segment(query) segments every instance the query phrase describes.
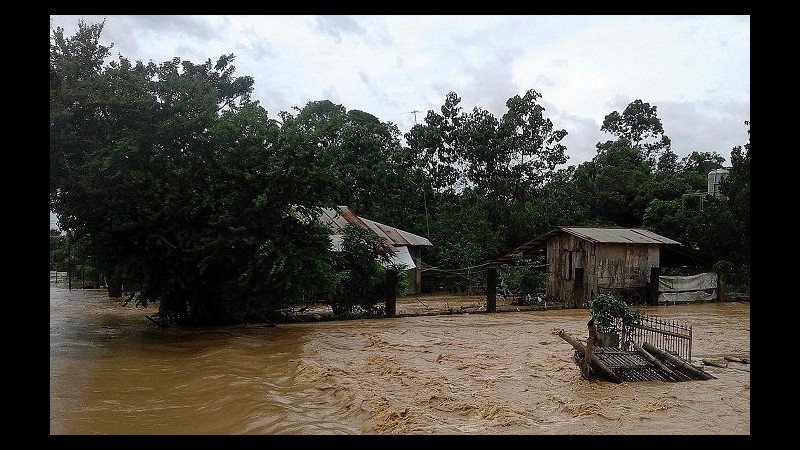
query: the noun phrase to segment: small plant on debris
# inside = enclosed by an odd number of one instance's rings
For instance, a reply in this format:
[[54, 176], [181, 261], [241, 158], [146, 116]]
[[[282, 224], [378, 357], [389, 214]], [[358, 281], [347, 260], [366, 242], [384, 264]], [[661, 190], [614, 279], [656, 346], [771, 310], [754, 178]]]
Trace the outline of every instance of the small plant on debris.
[[641, 318], [644, 314], [640, 311], [630, 309], [628, 305], [620, 298], [612, 294], [607, 294], [603, 293], [596, 296], [588, 302], [588, 307], [596, 325], [598, 331], [605, 333], [616, 331], [615, 324], [615, 319], [621, 319], [622, 323], [626, 325], [630, 325]]

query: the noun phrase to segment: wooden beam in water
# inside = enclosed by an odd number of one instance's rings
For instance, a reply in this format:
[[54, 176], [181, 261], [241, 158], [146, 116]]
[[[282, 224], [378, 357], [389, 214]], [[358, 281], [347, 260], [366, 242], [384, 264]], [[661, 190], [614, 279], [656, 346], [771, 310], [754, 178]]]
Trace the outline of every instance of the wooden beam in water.
[[700, 370], [699, 370], [687, 362], [678, 358], [671, 354], [653, 346], [649, 343], [644, 343], [641, 347], [652, 354], [656, 355], [663, 360], [669, 361], [674, 366], [690, 374], [698, 379], [707, 380], [716, 378], [714, 376]]
[[690, 379], [687, 376], [674, 372], [659, 361], [651, 354], [645, 350], [638, 344], [634, 344], [634, 350], [638, 353], [653, 365], [663, 372], [676, 381], [686, 381]]
[[[599, 360], [595, 354], [591, 354], [591, 364], [595, 367], [611, 380], [616, 383], [621, 383], [622, 381], [606, 364]], [[572, 345], [575, 350], [585, 355], [586, 353], [586, 348], [576, 339], [562, 329], [561, 329], [558, 334], [561, 338]]]

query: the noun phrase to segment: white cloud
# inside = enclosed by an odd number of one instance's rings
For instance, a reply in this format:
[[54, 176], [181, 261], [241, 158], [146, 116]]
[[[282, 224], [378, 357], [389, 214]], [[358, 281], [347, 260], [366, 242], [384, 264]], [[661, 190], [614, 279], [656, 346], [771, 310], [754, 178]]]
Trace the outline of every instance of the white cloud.
[[[418, 122], [430, 108], [438, 112], [446, 94], [453, 90], [461, 97], [464, 110], [479, 106], [501, 117], [508, 97], [534, 89], [541, 93], [546, 116], [569, 133], [565, 141], [572, 165], [593, 157], [603, 116], [638, 98], [655, 106], [678, 155], [694, 150], [717, 151], [727, 156], [732, 143], [746, 143], [746, 129], [741, 121], [749, 119], [750, 85], [750, 20], [748, 16], [397, 16], [107, 16], [102, 41], [115, 43], [113, 51], [134, 60], [163, 62], [176, 56], [196, 62], [214, 61], [222, 54], [235, 53], [237, 73], [255, 78], [254, 95], [275, 118], [279, 111], [326, 98], [347, 108], [366, 111], [407, 131], [415, 122], [411, 110], [420, 110]], [[51, 26], [64, 26], [68, 35], [75, 31], [80, 16], [51, 16]], [[101, 21], [103, 16], [83, 16], [87, 22]]]

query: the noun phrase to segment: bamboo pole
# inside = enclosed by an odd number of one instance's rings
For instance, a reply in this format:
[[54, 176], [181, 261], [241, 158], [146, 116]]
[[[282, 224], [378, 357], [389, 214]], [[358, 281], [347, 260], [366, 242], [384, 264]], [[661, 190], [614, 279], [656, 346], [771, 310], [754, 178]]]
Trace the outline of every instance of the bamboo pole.
[[649, 362], [665, 373], [670, 377], [677, 381], [686, 381], [690, 379], [682, 374], [676, 373], [659, 361], [651, 354], [645, 350], [638, 344], [634, 344], [635, 351], [645, 358]]
[[649, 352], [663, 359], [668, 361], [678, 368], [683, 370], [700, 379], [707, 380], [717, 378], [696, 368], [687, 362], [668, 353], [660, 349], [655, 347], [649, 343], [645, 343], [641, 346]]
[[727, 364], [716, 362], [706, 358], [702, 359], [702, 361], [704, 364], [716, 367], [723, 368], [728, 368]]
[[[598, 359], [596, 355], [592, 354], [591, 357], [591, 363], [612, 381], [616, 383], [621, 383], [622, 381], [608, 366]], [[561, 338], [572, 345], [575, 350], [585, 355], [587, 350], [580, 342], [562, 329], [561, 329], [558, 334]]]

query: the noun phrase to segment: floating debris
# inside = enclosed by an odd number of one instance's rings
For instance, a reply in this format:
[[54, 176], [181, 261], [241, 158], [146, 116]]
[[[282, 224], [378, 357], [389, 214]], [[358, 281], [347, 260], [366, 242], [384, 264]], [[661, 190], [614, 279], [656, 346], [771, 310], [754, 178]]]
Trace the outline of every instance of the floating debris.
[[[595, 346], [599, 336], [592, 319], [588, 322], [589, 336], [586, 346], [562, 329], [557, 332], [558, 336], [572, 345], [575, 351], [574, 360], [581, 370], [582, 376], [588, 380], [601, 379], [618, 383], [625, 381], [653, 381], [657, 380], [670, 382], [714, 379], [714, 376], [693, 365], [681, 356], [691, 357], [691, 326], [657, 318], [643, 316], [633, 324], [620, 327], [618, 333], [622, 335], [621, 348], [614, 346]], [[667, 347], [667, 350], [654, 346], [651, 341]], [[736, 358], [737, 362], [741, 362], [741, 358]]]

